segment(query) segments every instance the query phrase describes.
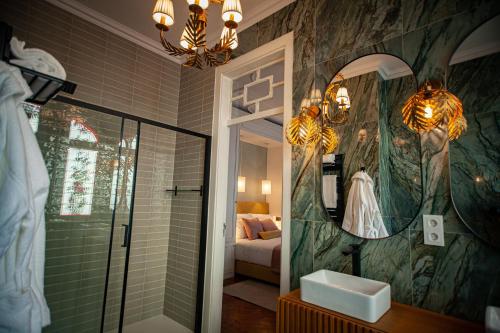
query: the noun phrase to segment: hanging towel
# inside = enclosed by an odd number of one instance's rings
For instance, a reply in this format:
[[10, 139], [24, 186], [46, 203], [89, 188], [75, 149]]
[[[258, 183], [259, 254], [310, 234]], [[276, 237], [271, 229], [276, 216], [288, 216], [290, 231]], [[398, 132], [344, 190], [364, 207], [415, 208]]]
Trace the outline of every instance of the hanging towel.
[[323, 197], [324, 203], [326, 208], [337, 208], [337, 175], [324, 175], [323, 178]]
[[360, 237], [367, 238], [383, 238], [389, 236], [383, 221], [373, 190], [373, 181], [367, 173], [363, 172], [356, 172], [352, 178], [352, 184], [349, 193], [342, 228], [351, 233]]
[[42, 327], [50, 324], [50, 314], [43, 294], [45, 250], [45, 228], [44, 209], [48, 193], [49, 179], [42, 155], [21, 103], [32, 93], [18, 69], [0, 61], [0, 233], [0, 332], [16, 332], [39, 333]]
[[19, 41], [16, 37], [12, 37], [10, 44], [11, 52], [16, 59], [11, 59], [10, 62], [14, 64], [34, 70], [63, 80], [66, 80], [66, 73], [63, 67], [56, 58], [47, 52], [40, 49], [32, 48], [25, 48], [25, 42]]

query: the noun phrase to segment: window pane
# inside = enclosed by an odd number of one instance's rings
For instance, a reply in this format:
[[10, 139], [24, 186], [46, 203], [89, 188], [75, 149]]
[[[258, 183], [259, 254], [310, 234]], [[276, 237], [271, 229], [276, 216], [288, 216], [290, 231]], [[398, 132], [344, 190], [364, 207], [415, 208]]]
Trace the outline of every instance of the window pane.
[[64, 180], [64, 186], [61, 210], [61, 215], [91, 215], [94, 184], [95, 172], [97, 156], [98, 151], [74, 148], [69, 148], [68, 153], [67, 162]]
[[273, 88], [273, 97], [269, 99], [259, 102], [259, 109], [260, 111], [264, 111], [276, 108], [283, 107], [284, 101], [284, 87], [285, 86], [281, 85]]
[[244, 75], [237, 79], [233, 80], [233, 92], [232, 96], [234, 97], [238, 96], [243, 95], [244, 85], [245, 85], [252, 82], [256, 80], [256, 71], [255, 71], [248, 74]]
[[268, 97], [271, 93], [271, 83], [268, 79], [264, 81], [246, 87], [246, 100], [247, 104], [251, 103], [258, 99], [262, 99]]
[[284, 62], [282, 61], [280, 62], [279, 62], [264, 68], [261, 70], [260, 77], [263, 78], [268, 76], [272, 76], [273, 78], [273, 83], [281, 82], [284, 81]]

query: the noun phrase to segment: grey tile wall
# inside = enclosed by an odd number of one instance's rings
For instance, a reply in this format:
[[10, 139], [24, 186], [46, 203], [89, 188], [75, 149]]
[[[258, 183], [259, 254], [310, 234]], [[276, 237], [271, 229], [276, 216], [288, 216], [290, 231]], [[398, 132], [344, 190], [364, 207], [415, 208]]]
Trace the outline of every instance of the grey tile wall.
[[[14, 27], [14, 35], [27, 42], [27, 47], [42, 48], [56, 57], [66, 69], [67, 79], [78, 84], [74, 98], [120, 111], [170, 124], [177, 125], [181, 66], [41, 0], [6, 0], [0, 2], [0, 19]], [[176, 134], [143, 125], [134, 217], [134, 225], [128, 281], [125, 324], [163, 313], [171, 207], [171, 197], [162, 191], [172, 185]], [[93, 223], [62, 221], [57, 213], [61, 191], [54, 186], [50, 194], [56, 199], [52, 204], [54, 215], [47, 215], [47, 243], [46, 294], [52, 313], [53, 324], [45, 331], [94, 332], [100, 323], [100, 317], [109, 239], [111, 215], [105, 203], [106, 214], [93, 214], [88, 220]], [[119, 313], [123, 276], [124, 249], [120, 246], [123, 240], [123, 223], [128, 223], [128, 209], [118, 214], [115, 224], [110, 280], [106, 310], [106, 332], [116, 328]], [[57, 173], [62, 177], [65, 165], [63, 160], [51, 159], [47, 156], [47, 161], [63, 171]], [[109, 188], [100, 182], [104, 200], [109, 205]], [[106, 125], [100, 125], [98, 131], [109, 131]], [[132, 127], [129, 132], [136, 133]]]
[[[172, 209], [169, 246], [168, 251], [168, 263], [165, 288], [165, 302], [164, 313], [190, 329], [194, 329], [198, 268], [199, 243], [200, 231], [201, 197], [196, 193], [182, 193], [172, 199]], [[184, 128], [207, 134], [211, 134], [213, 95], [214, 69], [204, 71], [182, 68], [181, 73], [182, 77], [179, 98], [178, 126]], [[176, 142], [174, 180], [174, 184], [185, 189], [197, 188], [203, 184], [204, 149], [204, 140], [178, 133]]]

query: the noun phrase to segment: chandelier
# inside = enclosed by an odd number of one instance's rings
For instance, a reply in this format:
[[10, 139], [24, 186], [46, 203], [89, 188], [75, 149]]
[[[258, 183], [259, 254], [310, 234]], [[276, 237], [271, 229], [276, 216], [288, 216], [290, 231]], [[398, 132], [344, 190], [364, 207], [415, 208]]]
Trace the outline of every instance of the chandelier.
[[[167, 53], [173, 56], [179, 57], [186, 56], [187, 60], [183, 65], [189, 67], [193, 67], [201, 69], [205, 66], [215, 67], [227, 63], [231, 58], [232, 50], [236, 49], [238, 45], [238, 41], [236, 29], [243, 18], [241, 7], [240, 0], [187, 0], [189, 7], [189, 17], [182, 34], [180, 38], [180, 47], [172, 45], [165, 37], [165, 34], [174, 23], [174, 10], [172, 0], [157, 0], [152, 16], [160, 33], [160, 40]], [[206, 38], [207, 16], [207, 9], [210, 3], [218, 4], [222, 4], [222, 18], [224, 25], [219, 42], [210, 48], [207, 47]]]
[[339, 138], [333, 127], [346, 122], [348, 118], [348, 112], [351, 105], [347, 89], [342, 84], [344, 78], [341, 74], [337, 74], [327, 88], [323, 100], [320, 92], [317, 88], [311, 92], [310, 98], [305, 98], [301, 104], [301, 110], [298, 116], [292, 118], [288, 124], [285, 131], [287, 140], [291, 145], [313, 147], [321, 141], [322, 153], [325, 155], [333, 153], [337, 147], [339, 142]]

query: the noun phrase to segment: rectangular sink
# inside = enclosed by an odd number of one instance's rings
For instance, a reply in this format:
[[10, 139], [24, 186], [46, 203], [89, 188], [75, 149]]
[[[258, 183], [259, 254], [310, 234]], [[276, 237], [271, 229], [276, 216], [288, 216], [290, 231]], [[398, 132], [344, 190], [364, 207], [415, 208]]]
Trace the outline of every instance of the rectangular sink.
[[391, 303], [391, 298], [390, 285], [386, 283], [345, 274], [327, 270], [320, 270], [300, 278], [301, 294], [301, 299], [306, 302], [319, 306], [359, 319], [372, 323], [376, 322], [382, 315], [390, 309]]

